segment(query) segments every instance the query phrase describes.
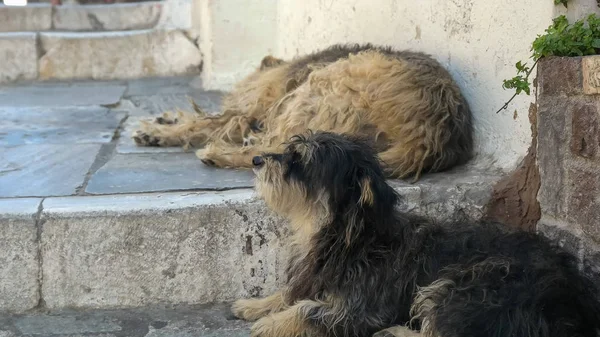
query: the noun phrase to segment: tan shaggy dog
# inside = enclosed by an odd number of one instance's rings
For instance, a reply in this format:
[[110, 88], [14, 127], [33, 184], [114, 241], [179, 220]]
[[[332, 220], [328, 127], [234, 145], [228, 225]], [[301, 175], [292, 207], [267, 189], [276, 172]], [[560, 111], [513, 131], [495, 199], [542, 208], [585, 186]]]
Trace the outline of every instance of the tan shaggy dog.
[[263, 59], [259, 69], [237, 84], [231, 93], [224, 98], [222, 115], [208, 116], [198, 109], [193, 113], [167, 113], [151, 122], [145, 121], [132, 137], [139, 146], [164, 146], [205, 147], [197, 151], [197, 156], [207, 165], [234, 168], [250, 168], [252, 157], [265, 152], [275, 152], [292, 136], [309, 130], [351, 134], [367, 137], [374, 143], [388, 178], [402, 178], [413, 176], [416, 181], [423, 172], [441, 171], [466, 161], [471, 157], [472, 147], [471, 113], [467, 103], [451, 76], [437, 61], [425, 54], [408, 51], [397, 51], [390, 48], [368, 45], [337, 45], [287, 62], [268, 55]]

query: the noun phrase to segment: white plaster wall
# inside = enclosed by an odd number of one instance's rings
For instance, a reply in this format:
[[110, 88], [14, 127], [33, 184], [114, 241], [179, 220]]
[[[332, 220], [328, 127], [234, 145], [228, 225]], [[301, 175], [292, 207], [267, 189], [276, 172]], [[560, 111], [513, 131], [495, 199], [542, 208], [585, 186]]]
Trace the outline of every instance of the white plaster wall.
[[[353, 42], [367, 42], [390, 45], [400, 49], [411, 49], [431, 54], [449, 69], [468, 99], [474, 114], [475, 124], [476, 150], [480, 159], [489, 159], [497, 166], [506, 170], [513, 169], [526, 153], [531, 137], [528, 110], [535, 96], [520, 96], [503, 112], [494, 114], [512, 95], [512, 91], [504, 91], [501, 86], [502, 80], [515, 75], [514, 63], [529, 58], [531, 42], [548, 27], [554, 17], [568, 12], [561, 6], [555, 6], [551, 0], [283, 0], [197, 0], [203, 3], [201, 50], [204, 54], [203, 82], [208, 88], [228, 90], [233, 83], [253, 70], [264, 56], [270, 53], [280, 57], [288, 58], [314, 51], [334, 43]], [[597, 10], [596, 0], [572, 0], [568, 14], [571, 20]]]
[[204, 65], [202, 75], [202, 80], [205, 88], [209, 89], [226, 90], [230, 89], [234, 83], [256, 69], [263, 57], [276, 52], [278, 23], [277, 16], [278, 0], [196, 0], [199, 12], [200, 28], [200, 48], [203, 54]]

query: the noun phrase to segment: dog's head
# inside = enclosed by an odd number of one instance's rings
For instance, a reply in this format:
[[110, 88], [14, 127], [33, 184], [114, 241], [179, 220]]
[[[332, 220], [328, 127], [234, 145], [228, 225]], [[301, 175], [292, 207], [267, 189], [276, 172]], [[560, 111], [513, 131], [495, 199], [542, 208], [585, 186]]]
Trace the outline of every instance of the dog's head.
[[375, 216], [380, 218], [392, 212], [398, 198], [393, 188], [387, 184], [384, 174], [375, 152], [368, 143], [354, 137], [326, 132], [318, 132], [303, 136], [295, 136], [287, 143], [283, 153], [268, 153], [253, 158], [253, 164], [256, 175], [256, 188], [258, 193], [274, 211], [289, 218], [307, 220], [317, 217], [328, 218], [331, 222], [333, 217], [346, 216], [360, 217]]

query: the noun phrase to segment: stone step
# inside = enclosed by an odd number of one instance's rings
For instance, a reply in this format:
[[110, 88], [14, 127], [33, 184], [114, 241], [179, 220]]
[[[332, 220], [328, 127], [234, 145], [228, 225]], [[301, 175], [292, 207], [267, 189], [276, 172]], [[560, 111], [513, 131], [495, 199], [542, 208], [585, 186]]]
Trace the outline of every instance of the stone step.
[[104, 5], [71, 5], [53, 6], [49, 4], [30, 4], [26, 6], [8, 6], [0, 5], [0, 32], [31, 32], [54, 31], [121, 31], [150, 29], [157, 26], [163, 10], [163, 1], [158, 1], [114, 4]]
[[202, 58], [200, 51], [194, 42], [188, 38], [184, 31], [155, 29], [120, 32], [60, 33], [0, 33], [0, 57], [3, 61], [0, 65], [0, 83], [27, 80], [113, 79], [127, 79], [160, 76], [169, 76], [191, 74], [199, 74]]
[[250, 335], [249, 330], [250, 324], [243, 321], [231, 319], [229, 312], [229, 305], [223, 304], [213, 304], [215, 305], [162, 307], [157, 306], [120, 310], [91, 310], [82, 312], [70, 310], [56, 311], [41, 311], [20, 315], [3, 315], [0, 319], [0, 336], [7, 337], [36, 336], [69, 337], [77, 336], [130, 337], [182, 337], [186, 336], [207, 337], [246, 337]]
[[[21, 312], [39, 308], [53, 309], [74, 308], [110, 308], [139, 307], [158, 304], [197, 304], [230, 301], [242, 297], [265, 295], [275, 290], [284, 280], [287, 228], [283, 220], [271, 214], [262, 201], [256, 199], [252, 189], [244, 188], [221, 192], [180, 192], [115, 195], [0, 199], [0, 247], [0, 275], [5, 275], [0, 290], [0, 311]], [[398, 181], [391, 182], [402, 197], [400, 209], [440, 220], [459, 215], [474, 218], [480, 218], [499, 175], [481, 172], [477, 167], [468, 166], [449, 172], [429, 175], [413, 185]]]

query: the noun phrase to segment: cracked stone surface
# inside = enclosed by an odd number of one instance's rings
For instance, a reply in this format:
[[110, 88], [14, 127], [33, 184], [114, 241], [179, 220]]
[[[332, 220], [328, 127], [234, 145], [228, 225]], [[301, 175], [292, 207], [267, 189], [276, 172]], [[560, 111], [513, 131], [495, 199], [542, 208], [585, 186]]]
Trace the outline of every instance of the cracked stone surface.
[[100, 149], [101, 144], [36, 144], [5, 147], [0, 147], [0, 197], [47, 196], [53, 196], [72, 195], [76, 193], [77, 188], [83, 184], [88, 171]]
[[127, 87], [123, 84], [118, 82], [72, 82], [70, 83], [49, 83], [29, 85], [10, 86], [0, 87], [0, 107], [56, 107], [79, 106], [96, 106], [103, 105], [108, 106], [118, 104]]
[[120, 31], [153, 28], [158, 22], [161, 12], [162, 6], [161, 2], [151, 2], [131, 3], [108, 6], [98, 5], [72, 6], [55, 6], [52, 18], [53, 30], [64, 31]]
[[80, 79], [109, 80], [114, 79], [195, 74], [199, 73], [202, 56], [196, 45], [182, 31], [151, 30], [120, 31], [119, 32], [91, 33], [40, 33], [40, 40], [41, 50], [46, 51], [38, 60], [39, 77], [43, 80], [56, 79]]
[[225, 170], [206, 166], [200, 162], [194, 153], [186, 153], [166, 153], [117, 155], [93, 175], [87, 187], [86, 192], [92, 194], [132, 193], [141, 192], [151, 192], [177, 190], [220, 189], [248, 187], [253, 187], [253, 173], [249, 170]]
[[4, 121], [0, 125], [0, 145], [6, 145], [10, 146], [28, 144], [54, 144], [85, 143], [106, 143], [110, 142], [121, 120], [127, 115], [123, 112], [115, 112], [103, 107], [89, 107], [39, 108], [14, 108], [0, 107], [0, 115]]
[[244, 337], [249, 336], [249, 323], [231, 318], [228, 305], [224, 304], [215, 305], [162, 307], [151, 307], [136, 309], [106, 310], [98, 310], [82, 312], [74, 311], [61, 311], [20, 315], [7, 315], [0, 318], [0, 337], [38, 336], [57, 337], [89, 336], [102, 337], [230, 337]]
[[206, 167], [196, 158], [192, 151], [186, 152], [180, 147], [169, 148], [141, 147], [136, 146], [130, 136], [138, 126], [141, 119], [150, 118], [165, 111], [180, 109], [191, 109], [190, 98], [206, 111], [219, 111], [222, 93], [202, 91], [199, 78], [195, 76], [145, 79], [129, 81], [84, 81], [36, 84], [0, 87], [0, 198], [34, 196], [61, 196], [79, 194], [139, 193], [144, 192], [199, 189], [203, 190], [248, 187], [252, 186], [252, 173], [247, 171], [222, 170]]

